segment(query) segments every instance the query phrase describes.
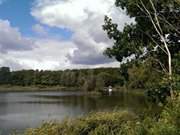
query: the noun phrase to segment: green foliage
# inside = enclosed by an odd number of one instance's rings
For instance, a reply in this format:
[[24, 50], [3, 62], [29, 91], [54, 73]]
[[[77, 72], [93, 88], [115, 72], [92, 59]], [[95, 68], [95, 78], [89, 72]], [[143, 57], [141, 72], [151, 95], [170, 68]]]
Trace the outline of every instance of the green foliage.
[[179, 53], [175, 55], [174, 59], [172, 60], [173, 66], [173, 70], [174, 74], [173, 77], [173, 81], [172, 86], [173, 84], [173, 89], [177, 91], [180, 90], [180, 50]]
[[1, 68], [0, 69], [0, 84], [9, 84], [11, 77], [10, 69], [7, 67], [3, 67]]
[[[134, 54], [136, 59], [143, 58], [147, 58], [150, 56], [161, 61], [167, 68], [167, 56], [158, 46], [154, 51], [154, 47], [162, 44], [161, 40], [152, 23], [148, 15], [144, 12], [143, 8], [143, 4], [151, 14], [154, 19], [154, 12], [149, 0], [116, 0], [116, 6], [126, 10], [127, 15], [134, 18], [136, 23], [128, 25], [124, 27], [123, 31], [118, 30], [118, 25], [112, 22], [112, 19], [106, 16], [105, 17], [105, 23], [102, 28], [107, 32], [108, 37], [114, 41], [114, 46], [106, 49], [105, 54], [111, 58], [113, 57], [117, 59], [120, 63], [124, 58], [126, 58]], [[168, 34], [168, 46], [172, 55], [173, 59], [180, 50], [180, 46], [178, 41], [180, 38], [179, 28], [180, 28], [179, 24], [180, 14], [180, 5], [178, 1], [172, 0], [152, 0], [154, 4], [157, 11], [158, 18], [162, 27], [163, 34]], [[144, 53], [145, 51], [146, 49], [146, 53]]]
[[136, 88], [137, 90], [137, 88], [146, 89], [151, 88], [161, 81], [161, 80], [163, 77], [164, 76], [162, 72], [156, 69], [155, 66], [154, 61], [150, 59], [147, 60], [142, 62], [136, 62], [134, 65], [133, 63], [131, 68], [128, 68], [128, 77], [129, 75], [128, 87], [132, 88]]
[[86, 76], [86, 77], [85, 83], [84, 90], [88, 91], [92, 91], [95, 90], [96, 86], [96, 80], [95, 75], [93, 70], [88, 70], [88, 74], [87, 72], [88, 76]]
[[180, 100], [179, 96], [176, 100], [175, 98], [174, 100], [169, 102], [162, 113], [161, 114], [159, 120], [156, 122], [154, 124], [151, 130], [150, 130], [152, 135], [180, 135], [180, 108], [179, 110], [180, 106]]
[[156, 103], [161, 103], [163, 104], [167, 102], [167, 97], [170, 96], [170, 89], [169, 84], [163, 84], [161, 85], [155, 85], [157, 86], [153, 87], [152, 88], [147, 90], [146, 94], [148, 99], [153, 102]]
[[[180, 26], [179, 22], [180, 18], [180, 5], [179, 0], [152, 0], [154, 7], [152, 5], [150, 0], [116, 0], [115, 4], [119, 8], [121, 8], [126, 11], [126, 14], [135, 19], [135, 23], [131, 24], [127, 24], [121, 32], [118, 28], [118, 25], [112, 21], [112, 19], [105, 15], [103, 30], [107, 32], [108, 37], [114, 41], [114, 44], [111, 48], [107, 48], [104, 53], [111, 58], [115, 58], [117, 61], [121, 62], [130, 57], [134, 56], [131, 61], [127, 61], [127, 63], [122, 65], [121, 69], [125, 82], [126, 86], [133, 88], [148, 88], [149, 90], [147, 94], [153, 101], [163, 102], [169, 94], [170, 88], [172, 85], [173, 91], [179, 89], [179, 85], [180, 63], [180, 42], [179, 44], [180, 36]], [[166, 36], [166, 40], [172, 59], [172, 67], [173, 71], [174, 79], [170, 81], [168, 79], [165, 83], [161, 81], [166, 77], [169, 68], [168, 65], [168, 59], [167, 55], [164, 50], [166, 49], [162, 42], [160, 35]], [[159, 29], [161, 34], [157, 32], [151, 20], [155, 20], [155, 24], [158, 23], [155, 18], [159, 20], [159, 27], [156, 29]], [[155, 14], [155, 12], [153, 8], [157, 9]], [[149, 14], [146, 12], [148, 10]]]
[[34, 70], [30, 70], [12, 71], [11, 73], [9, 68], [3, 68], [0, 68], [0, 84], [3, 85], [22, 86], [57, 86], [74, 87], [78, 87], [83, 89], [86, 91], [90, 91], [101, 90], [105, 87], [109, 86], [109, 85], [113, 86], [118, 85], [123, 85], [123, 80], [121, 76], [119, 76], [119, 69], [117, 68], [109, 68], [89, 69], [72, 70], [58, 71], [52, 71]]
[[177, 96], [176, 94], [178, 93], [180, 89], [180, 75], [176, 74], [173, 77], [171, 82], [169, 82], [169, 80], [167, 76], [165, 76], [158, 82], [157, 82], [149, 88], [148, 88], [146, 92], [147, 98], [151, 101], [155, 103], [159, 103], [166, 104], [169, 96], [170, 96], [170, 92], [172, 88], [174, 90], [174, 94], [176, 95], [173, 96]]
[[175, 91], [179, 92], [180, 88], [180, 75], [176, 74], [178, 75], [174, 75], [173, 80], [172, 86]]
[[123, 127], [122, 125], [123, 125], [136, 118], [134, 115], [127, 112], [114, 112], [110, 113], [100, 113], [92, 114], [86, 117], [77, 119], [72, 121], [66, 121], [61, 124], [47, 123], [43, 124], [40, 128], [34, 129], [30, 129], [24, 134], [27, 135], [109, 135], [114, 135], [119, 133]]
[[126, 111], [122, 112], [123, 111], [117, 112], [110, 112], [94, 113], [84, 117], [73, 120], [66, 120], [60, 124], [56, 122], [51, 122], [43, 124], [41, 127], [34, 129], [29, 129], [23, 134], [26, 135], [180, 135], [180, 98], [178, 98], [171, 101], [169, 101], [169, 102], [164, 108], [160, 115], [159, 114], [157, 118], [150, 116], [145, 116], [142, 118], [138, 117], [134, 114], [130, 113]]
[[106, 76], [105, 74], [99, 74], [96, 79], [96, 90], [98, 91], [102, 91], [103, 90], [105, 86]]

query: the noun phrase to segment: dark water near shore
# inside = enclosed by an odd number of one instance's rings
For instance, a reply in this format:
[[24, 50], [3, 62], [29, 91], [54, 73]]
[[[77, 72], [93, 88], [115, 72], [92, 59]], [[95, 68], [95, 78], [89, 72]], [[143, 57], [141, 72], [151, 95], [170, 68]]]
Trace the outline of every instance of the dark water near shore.
[[142, 95], [129, 94], [121, 93], [115, 93], [104, 95], [99, 96], [95, 95], [88, 95], [84, 93], [80, 92], [10, 92], [6, 93], [0, 93], [0, 135], [4, 135], [7, 134], [14, 129], [18, 130], [22, 130], [26, 128], [30, 128], [39, 126], [43, 121], [58, 120], [60, 121], [68, 117], [73, 118], [87, 114], [90, 112], [99, 111], [111, 111], [115, 109], [126, 110], [137, 112], [140, 112], [145, 109], [148, 108], [148, 104], [145, 99]]

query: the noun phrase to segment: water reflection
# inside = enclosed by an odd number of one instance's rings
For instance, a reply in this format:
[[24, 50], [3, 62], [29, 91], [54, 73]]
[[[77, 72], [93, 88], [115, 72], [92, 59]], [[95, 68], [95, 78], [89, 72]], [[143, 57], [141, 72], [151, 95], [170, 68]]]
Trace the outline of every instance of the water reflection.
[[44, 119], [45, 121], [54, 120], [61, 120], [67, 117], [75, 117], [86, 114], [90, 112], [97, 111], [107, 111], [112, 110], [115, 108], [119, 108], [123, 110], [127, 109], [135, 112], [143, 109], [148, 107], [148, 105], [145, 101], [144, 97], [139, 95], [126, 94], [122, 93], [117, 94], [117, 93], [110, 95], [97, 96], [87, 95], [81, 92], [25, 92], [27, 93], [19, 92], [14, 93], [0, 93], [0, 128], [3, 132], [3, 135], [10, 131], [12, 129], [22, 129], [26, 128], [35, 127], [42, 123]]

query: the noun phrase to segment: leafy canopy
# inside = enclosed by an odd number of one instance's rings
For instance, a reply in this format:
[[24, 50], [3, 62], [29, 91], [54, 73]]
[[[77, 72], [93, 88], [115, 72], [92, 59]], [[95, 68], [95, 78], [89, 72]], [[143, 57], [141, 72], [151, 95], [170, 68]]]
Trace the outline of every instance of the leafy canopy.
[[[116, 0], [116, 6], [125, 10], [126, 10], [127, 15], [135, 19], [135, 23], [127, 25], [124, 27], [123, 31], [120, 31], [117, 24], [112, 22], [112, 19], [105, 15], [105, 23], [102, 28], [107, 32], [108, 37], [114, 41], [114, 44], [112, 48], [107, 48], [104, 53], [111, 58], [116, 58], [120, 62], [125, 58], [130, 56], [134, 54], [136, 59], [152, 57], [158, 61], [161, 61], [166, 68], [167, 66], [167, 54], [162, 50], [166, 50], [165, 49], [159, 36], [154, 28], [152, 23], [144, 7], [146, 7], [154, 19], [155, 17], [153, 8], [149, 0]], [[180, 37], [180, 4], [179, 0], [151, 0], [154, 4], [157, 11], [157, 16], [160, 22], [162, 29], [162, 33], [166, 38], [168, 42], [168, 46], [172, 55], [172, 58], [175, 58], [180, 51], [180, 41], [179, 43]]]

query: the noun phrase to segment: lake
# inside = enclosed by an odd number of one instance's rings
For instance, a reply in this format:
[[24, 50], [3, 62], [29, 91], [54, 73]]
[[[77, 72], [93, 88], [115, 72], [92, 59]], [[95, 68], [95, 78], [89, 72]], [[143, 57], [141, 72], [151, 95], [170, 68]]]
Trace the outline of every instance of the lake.
[[98, 95], [88, 95], [82, 92], [50, 92], [14, 92], [0, 93], [0, 135], [5, 135], [14, 129], [18, 130], [22, 130], [28, 128], [36, 127], [43, 123], [43, 121], [57, 120], [60, 121], [66, 118], [73, 118], [77, 117], [82, 116], [90, 112], [99, 111], [111, 111], [115, 109], [126, 110], [136, 112], [141, 111], [147, 108], [148, 104], [143, 96], [139, 95], [131, 94], [119, 93], [115, 93], [97, 96]]

